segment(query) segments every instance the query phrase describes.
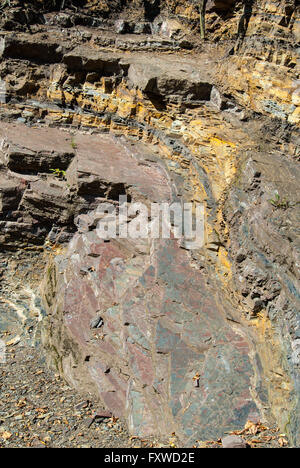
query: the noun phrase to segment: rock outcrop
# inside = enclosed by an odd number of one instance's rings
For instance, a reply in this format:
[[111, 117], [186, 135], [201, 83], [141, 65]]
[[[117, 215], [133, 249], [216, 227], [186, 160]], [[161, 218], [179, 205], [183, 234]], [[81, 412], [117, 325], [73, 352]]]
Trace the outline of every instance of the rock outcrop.
[[[182, 249], [177, 240], [153, 240], [111, 239], [108, 243], [99, 237], [93, 225], [97, 216], [91, 212], [76, 220], [80, 230], [73, 238], [66, 252], [50, 265], [44, 287], [47, 318], [45, 322], [44, 339], [48, 356], [52, 356], [55, 349], [57, 367], [75, 387], [95, 392], [118, 417], [126, 416], [131, 431], [139, 436], [150, 436], [155, 433], [165, 437], [172, 427], [184, 444], [192, 445], [196, 439], [204, 440], [217, 437], [220, 426], [229, 430], [237, 426], [243, 426], [248, 419], [261, 419], [260, 404], [249, 389], [256, 391], [258, 368], [252, 357], [253, 345], [243, 328], [233, 324], [238, 317], [230, 304], [223, 304], [214, 284], [207, 281], [207, 277], [199, 268], [191, 266], [188, 252]], [[105, 172], [109, 169], [110, 179], [129, 187], [132, 201], [142, 200], [172, 202], [178, 190], [157, 163], [140, 161], [139, 166], [126, 155], [125, 148], [122, 156], [112, 140], [105, 137], [89, 138], [90, 152], [84, 151], [84, 160], [78, 164], [77, 175], [80, 184], [80, 171], [86, 174], [88, 168], [93, 177], [105, 182]], [[101, 317], [99, 329], [91, 328], [90, 323], [96, 317]], [[195, 386], [194, 378], [198, 373], [200, 378], [199, 386]], [[105, 166], [108, 153], [110, 157], [110, 167]], [[101, 144], [101, 150], [97, 150], [96, 145]], [[87, 194], [89, 184], [85, 184]]]
[[[237, 1], [207, 1], [207, 42], [198, 39], [199, 13], [196, 3], [191, 1], [79, 2], [66, 3], [66, 9], [58, 11], [53, 2], [45, 2], [37, 14], [38, 0], [21, 9], [26, 17], [20, 15], [20, 1], [14, 0], [2, 19], [0, 75], [2, 79], [0, 178], [1, 244], [4, 250], [45, 245], [50, 254], [41, 288], [46, 314], [41, 331], [48, 360], [76, 389], [95, 394], [115, 415], [125, 417], [132, 434], [168, 436], [175, 431], [183, 445], [220, 437], [228, 431], [241, 428], [247, 420], [276, 421], [294, 445], [300, 445], [299, 314], [299, 70], [297, 42], [299, 38], [299, 7], [291, 0], [250, 2], [246, 11]], [[133, 202], [186, 202], [204, 205], [206, 220], [205, 247], [191, 251], [179, 240], [101, 240], [97, 234], [97, 209], [109, 202], [119, 210], [119, 195], [125, 195]]]

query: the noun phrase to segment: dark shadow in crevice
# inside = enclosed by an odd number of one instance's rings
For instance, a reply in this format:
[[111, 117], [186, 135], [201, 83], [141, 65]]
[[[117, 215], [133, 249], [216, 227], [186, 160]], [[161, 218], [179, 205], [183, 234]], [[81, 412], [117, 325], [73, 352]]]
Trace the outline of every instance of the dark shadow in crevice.
[[119, 202], [118, 201], [120, 200], [120, 197], [127, 197], [127, 202], [131, 202], [131, 196], [127, 194], [127, 188], [125, 184], [123, 183], [115, 183], [117, 184], [112, 184], [112, 185], [107, 195], [108, 201], [109, 202], [110, 200]]
[[165, 111], [167, 108], [166, 103], [163, 97], [163, 96], [149, 92], [146, 92], [145, 94], [157, 111]]
[[153, 22], [156, 17], [160, 15], [161, 9], [160, 0], [144, 0], [145, 14], [145, 19], [151, 22]]
[[290, 23], [292, 16], [295, 10], [295, 6], [293, 5], [286, 5], [285, 8], [285, 14], [279, 23], [280, 26], [284, 27], [288, 27]]
[[247, 32], [250, 20], [253, 12], [253, 8], [254, 0], [244, 0], [243, 2], [244, 8], [243, 13], [239, 22], [238, 29], [238, 39], [243, 40]]

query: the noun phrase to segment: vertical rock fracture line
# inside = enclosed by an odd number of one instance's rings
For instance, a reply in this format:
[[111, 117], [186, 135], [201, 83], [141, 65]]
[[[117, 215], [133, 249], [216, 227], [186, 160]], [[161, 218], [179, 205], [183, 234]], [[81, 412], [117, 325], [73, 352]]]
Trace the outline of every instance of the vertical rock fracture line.
[[252, 13], [254, 0], [245, 0], [243, 1], [244, 5], [244, 8], [243, 13], [239, 22], [238, 29], [238, 38], [244, 38], [246, 34]]
[[207, 0], [200, 0], [199, 4], [200, 14], [200, 33], [201, 39], [205, 39], [205, 16], [206, 10]]

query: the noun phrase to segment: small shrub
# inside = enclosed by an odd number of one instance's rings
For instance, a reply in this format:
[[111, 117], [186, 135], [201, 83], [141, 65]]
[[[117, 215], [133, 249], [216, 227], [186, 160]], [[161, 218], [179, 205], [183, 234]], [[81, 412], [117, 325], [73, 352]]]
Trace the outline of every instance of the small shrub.
[[291, 205], [289, 201], [284, 198], [281, 199], [280, 195], [277, 193], [275, 193], [274, 199], [272, 199], [268, 200], [270, 204], [276, 208], [277, 209], [281, 209], [285, 210], [289, 208]]
[[65, 180], [66, 178], [66, 172], [67, 171], [63, 170], [57, 168], [55, 169], [50, 169], [50, 170], [53, 174], [54, 176], [58, 178], [63, 179]]

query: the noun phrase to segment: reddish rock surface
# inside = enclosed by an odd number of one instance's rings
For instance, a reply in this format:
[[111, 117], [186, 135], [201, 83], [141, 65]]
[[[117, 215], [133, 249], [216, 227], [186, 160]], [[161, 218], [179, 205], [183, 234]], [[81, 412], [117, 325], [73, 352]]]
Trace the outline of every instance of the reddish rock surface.
[[[16, 342], [35, 342], [41, 327], [48, 361], [79, 391], [92, 393], [114, 414], [124, 416], [132, 434], [168, 436], [175, 431], [181, 445], [221, 438], [227, 431], [241, 430], [248, 419], [277, 424], [293, 445], [299, 445], [300, 360], [299, 277], [299, 65], [297, 45], [299, 41], [299, 6], [295, 0], [269, 0], [238, 2], [229, 0], [207, 1], [206, 42], [199, 38], [199, 4], [191, 0], [78, 1], [55, 2], [12, 0], [1, 5], [0, 72], [0, 184], [1, 300], [0, 331], [5, 335], [12, 326]], [[185, 250], [189, 244], [172, 240], [157, 241], [100, 240], [96, 232], [100, 209], [109, 201], [118, 210], [119, 195], [127, 195], [132, 202], [178, 201], [204, 204], [206, 220], [205, 247], [194, 251]], [[40, 272], [46, 259], [49, 263], [44, 274]], [[40, 294], [36, 285], [43, 279]], [[288, 443], [283, 437], [280, 446]]]
[[[67, 380], [79, 390], [92, 390], [116, 416], [126, 417], [131, 432], [142, 437], [157, 434], [165, 437], [174, 430], [185, 444], [192, 445], [197, 439], [206, 440], [217, 437], [220, 431], [229, 430], [245, 424], [248, 419], [261, 417], [258, 401], [253, 400], [251, 389], [258, 371], [252, 359], [252, 344], [242, 327], [232, 326], [226, 318], [227, 313], [236, 314], [229, 304], [222, 304], [221, 296], [205, 274], [190, 265], [190, 254], [181, 248], [178, 240], [152, 241], [112, 240], [105, 242], [97, 236], [97, 230], [89, 228], [84, 232], [75, 234], [65, 253], [54, 260], [44, 286], [47, 317], [44, 333], [44, 340], [48, 355], [53, 356], [54, 349], [58, 357], [57, 366]], [[109, 175], [109, 180], [130, 188], [134, 200], [172, 200], [172, 186], [160, 167], [153, 162], [145, 166], [136, 162], [136, 150], [129, 154], [127, 148], [109, 137], [78, 137], [78, 159], [77, 174], [79, 182], [87, 172], [103, 183]], [[97, 314], [102, 317], [104, 324], [98, 329], [91, 329], [90, 324]], [[80, 149], [87, 138], [91, 140], [87, 151]], [[195, 387], [193, 378], [199, 372], [199, 387]], [[111, 162], [107, 168], [107, 156]]]

